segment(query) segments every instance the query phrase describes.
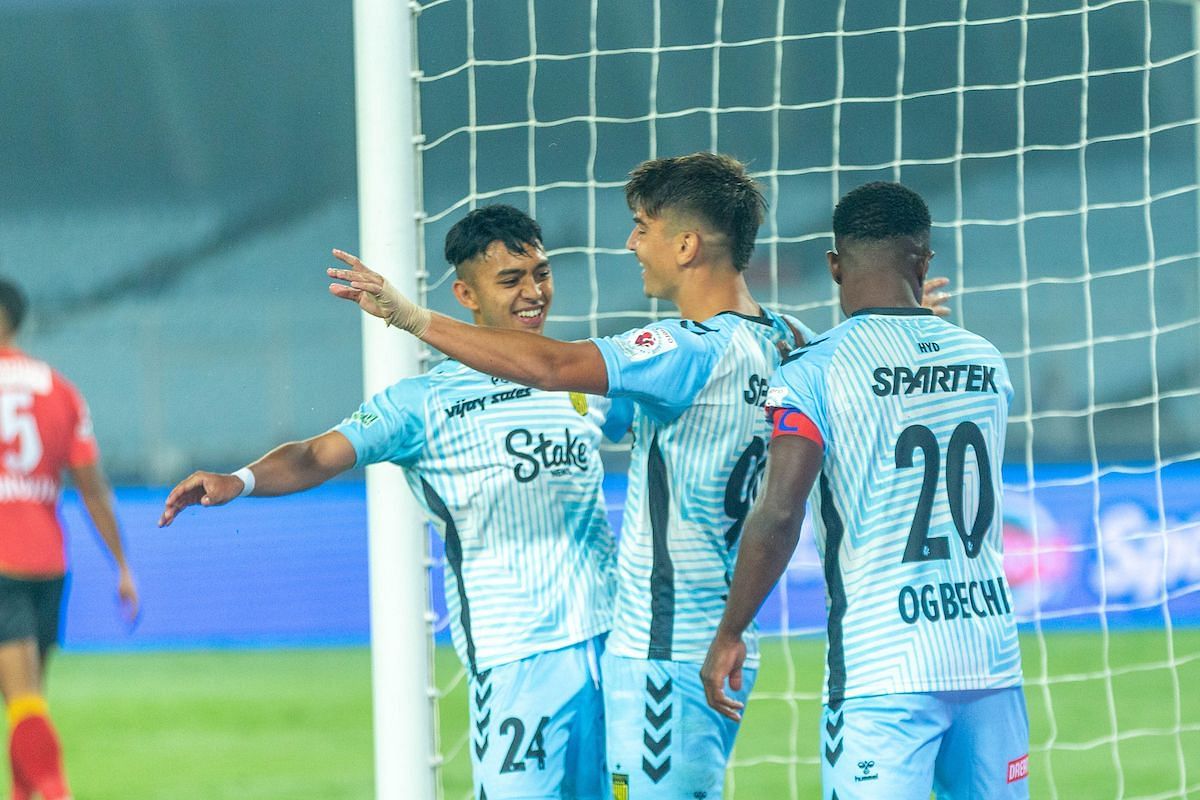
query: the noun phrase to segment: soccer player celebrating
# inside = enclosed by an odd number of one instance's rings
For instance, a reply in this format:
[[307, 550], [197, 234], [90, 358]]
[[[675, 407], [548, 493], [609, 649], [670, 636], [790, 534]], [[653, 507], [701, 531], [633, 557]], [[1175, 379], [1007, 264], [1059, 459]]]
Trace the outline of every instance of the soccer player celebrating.
[[[575, 390], [635, 400], [634, 445], [618, 563], [616, 615], [602, 664], [610, 771], [615, 797], [719, 797], [738, 722], [724, 719], [706, 706], [698, 670], [722, 612], [738, 538], [764, 464], [769, 427], [762, 413], [768, 377], [780, 362], [779, 344], [796, 345], [802, 327], [758, 306], [743, 279], [766, 204], [758, 187], [739, 162], [721, 155], [701, 153], [646, 162], [634, 170], [624, 190], [636, 225], [626, 244], [641, 263], [646, 294], [674, 302], [682, 315], [616, 336], [569, 342], [473, 328], [413, 304], [354, 257], [334, 251], [351, 269], [329, 269], [330, 276], [350, 283], [332, 285], [329, 290], [479, 370], [544, 390]], [[757, 657], [751, 635], [746, 669], [733, 693], [743, 701], [750, 691]]]
[[0, 463], [0, 687], [7, 709], [13, 800], [27, 800], [37, 794], [45, 800], [61, 800], [70, 796], [62, 761], [60, 743], [43, 695], [48, 656], [57, 639], [65, 569], [63, 534], [56, 515], [62, 472], [69, 473], [99, 534], [110, 551], [118, 569], [117, 593], [131, 619], [138, 613], [138, 592], [125, 557], [108, 485], [102, 470], [87, 405], [74, 387], [48, 365], [15, 349], [14, 340], [28, 305], [16, 284], [0, 279], [0, 429], [3, 433]]
[[828, 603], [827, 661], [822, 726], [822, 774], [825, 798], [926, 798], [933, 787], [939, 798], [1027, 798], [1028, 727], [1022, 690], [1018, 640], [1002, 564], [1001, 470], [1011, 386], [1003, 359], [990, 342], [931, 315], [915, 300], [931, 260], [929, 211], [919, 195], [896, 183], [871, 183], [846, 194], [833, 213], [834, 249], [827, 256], [848, 320], [788, 356], [771, 381], [766, 401], [774, 426], [764, 487], [747, 521], [726, 608], [702, 671], [709, 703], [732, 720], [739, 718], [744, 703], [724, 692], [726, 681], [736, 686], [747, 658], [743, 632], [788, 563], [799, 535], [806, 497], [816, 483], [813, 499], [817, 547], [824, 561]]
[[[375, 396], [335, 429], [304, 441], [284, 444], [234, 474], [195, 473], [171, 490], [159, 525], [167, 525], [188, 505], [218, 506], [242, 495], [277, 496], [311, 488], [356, 465], [391, 462], [401, 466], [416, 496], [443, 537], [450, 571], [446, 592], [454, 647], [470, 674], [470, 712], [475, 797], [494, 799], [606, 798], [603, 728], [598, 659], [612, 622], [615, 546], [606, 518], [599, 447], [602, 429], [618, 440], [628, 430], [632, 408], [603, 398], [531, 389], [495, 379], [453, 361], [444, 361], [423, 376], [402, 380]], [[490, 206], [471, 212], [448, 232], [444, 253], [458, 274], [452, 288], [458, 301], [472, 312], [475, 324], [539, 340], [553, 296], [553, 282], [538, 223], [510, 206]]]

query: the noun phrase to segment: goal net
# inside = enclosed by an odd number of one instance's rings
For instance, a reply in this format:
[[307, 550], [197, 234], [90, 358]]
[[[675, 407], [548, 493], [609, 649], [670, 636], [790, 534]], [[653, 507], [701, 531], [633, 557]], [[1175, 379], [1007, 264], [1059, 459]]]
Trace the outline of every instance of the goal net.
[[[1163, 0], [907, 2], [764, 0], [591, 0], [433, 0], [416, 5], [421, 209], [427, 304], [456, 315], [441, 251], [447, 229], [473, 207], [501, 201], [527, 209], [542, 223], [557, 287], [548, 335], [573, 338], [623, 331], [668, 310], [643, 297], [635, 261], [623, 248], [630, 224], [622, 188], [627, 172], [642, 159], [713, 149], [744, 160], [765, 188], [771, 206], [747, 277], [758, 300], [823, 330], [840, 320], [825, 262], [833, 206], [843, 193], [870, 180], [900, 180], [925, 196], [935, 220], [933, 273], [952, 280], [952, 319], [997, 343], [1007, 360], [1015, 388], [1006, 455], [1004, 513], [1008, 576], [1018, 608], [1031, 728], [1030, 790], [1037, 797], [1169, 798], [1200, 787], [1200, 440], [1200, 262], [1198, 258], [1197, 5]], [[815, 797], [819, 783], [818, 734], [825, 601], [820, 570], [807, 535], [788, 573], [763, 610], [764, 661], [728, 778], [728, 797]], [[443, 796], [469, 796], [469, 762], [463, 674], [443, 647], [438, 654]], [[611, 455], [614, 512], [619, 511], [621, 457]]]

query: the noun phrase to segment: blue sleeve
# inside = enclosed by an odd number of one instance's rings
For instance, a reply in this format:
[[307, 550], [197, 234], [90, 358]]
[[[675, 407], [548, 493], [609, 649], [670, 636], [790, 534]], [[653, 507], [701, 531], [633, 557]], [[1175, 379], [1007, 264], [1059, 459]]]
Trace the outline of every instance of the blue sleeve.
[[812, 421], [827, 444], [830, 440], [831, 432], [825, 399], [824, 367], [828, 360], [817, 357], [800, 359], [784, 363], [774, 374], [770, 380], [765, 404], [767, 408], [790, 408], [798, 410]]
[[631, 429], [634, 412], [634, 404], [632, 400], [623, 397], [612, 399], [604, 424], [600, 427], [604, 437], [614, 442], [620, 441]]
[[356, 453], [356, 466], [385, 462], [404, 464], [414, 462], [426, 444], [424, 401], [426, 382], [422, 377], [401, 381], [380, 392], [361, 405], [359, 409], [333, 429], [348, 438]]
[[612, 336], [592, 339], [604, 357], [608, 378], [608, 396], [614, 398], [629, 398], [642, 406], [644, 411], [660, 421], [667, 421], [677, 417], [690, 406], [693, 399], [708, 381], [718, 337], [698, 335], [682, 327], [679, 320], [667, 320]]

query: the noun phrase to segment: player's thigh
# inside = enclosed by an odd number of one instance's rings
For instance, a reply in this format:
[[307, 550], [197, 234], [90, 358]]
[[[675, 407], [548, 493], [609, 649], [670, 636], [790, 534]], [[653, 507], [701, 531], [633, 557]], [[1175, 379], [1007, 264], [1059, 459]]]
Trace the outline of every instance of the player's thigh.
[[580, 777], [569, 773], [576, 763], [590, 760], [599, 765], [604, 745], [598, 670], [590, 663], [585, 643], [492, 668], [469, 680], [471, 750], [476, 796], [496, 800], [587, 799], [597, 798], [603, 785], [599, 773], [591, 786], [582, 786]]
[[932, 695], [921, 694], [897, 694], [848, 699], [839, 704], [824, 707], [820, 724], [820, 754], [824, 800], [835, 796], [840, 800], [900, 800], [928, 798], [933, 784], [934, 766], [940, 740], [950, 721], [950, 716]]
[[[562, 797], [580, 800], [607, 800], [611, 797], [606, 766], [606, 732], [602, 692], [597, 684], [590, 682], [578, 694], [572, 704], [569, 722], [571, 729], [565, 761], [566, 769], [562, 789]], [[589, 658], [591, 669], [599, 676], [599, 658], [602, 651], [602, 640], [597, 639]]]
[[[641, 800], [645, 798], [667, 798], [719, 800], [723, 792], [726, 765], [739, 726], [708, 708], [697, 664], [626, 658], [606, 654], [602, 661], [609, 768], [615, 800]], [[743, 689], [731, 694], [744, 703], [752, 688], [756, 670], [745, 670]]]
[[941, 695], [953, 710], [952, 723], [945, 737], [936, 763], [935, 786], [939, 800], [1023, 800], [1029, 797], [1027, 773], [1028, 765], [1028, 720], [1022, 687], [998, 690], [948, 693]]
[[36, 625], [36, 636], [41, 669], [44, 670], [50, 651], [58, 644], [66, 580], [62, 577], [36, 581], [33, 590], [33, 602]]
[[36, 582], [0, 576], [0, 690], [6, 701], [14, 697], [40, 693], [41, 688], [38, 646], [38, 620], [35, 599]]

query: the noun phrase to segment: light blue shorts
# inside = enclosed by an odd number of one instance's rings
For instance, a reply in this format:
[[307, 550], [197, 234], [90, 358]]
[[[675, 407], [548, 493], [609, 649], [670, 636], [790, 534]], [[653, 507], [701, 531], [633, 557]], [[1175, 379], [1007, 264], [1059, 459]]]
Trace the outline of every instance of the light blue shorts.
[[900, 694], [853, 698], [823, 709], [820, 734], [823, 795], [824, 800], [858, 800], [928, 798], [932, 789], [939, 800], [1026, 800], [1028, 796], [1028, 721], [1021, 687], [998, 690]]
[[476, 800], [600, 800], [608, 797], [604, 758], [605, 753], [603, 703], [600, 690], [598, 656], [603, 650], [604, 636], [564, 648], [543, 653], [485, 671], [469, 681], [470, 744]]
[[[720, 800], [723, 793], [726, 766], [739, 725], [709, 708], [699, 674], [699, 663], [624, 658], [605, 653], [601, 660], [608, 747], [608, 764], [614, 800], [651, 800], [664, 797], [673, 800]], [[741, 692], [727, 692], [744, 704], [755, 681], [756, 670], [746, 669]]]

